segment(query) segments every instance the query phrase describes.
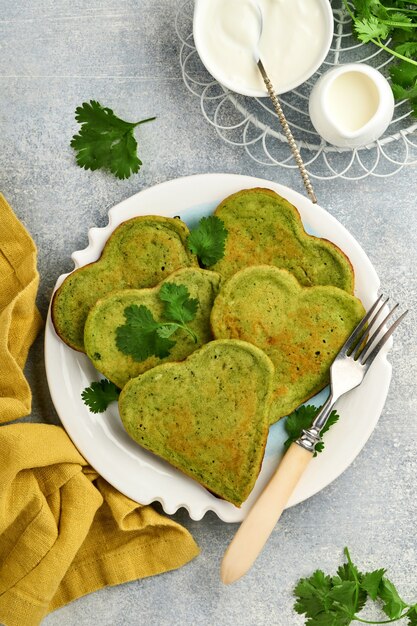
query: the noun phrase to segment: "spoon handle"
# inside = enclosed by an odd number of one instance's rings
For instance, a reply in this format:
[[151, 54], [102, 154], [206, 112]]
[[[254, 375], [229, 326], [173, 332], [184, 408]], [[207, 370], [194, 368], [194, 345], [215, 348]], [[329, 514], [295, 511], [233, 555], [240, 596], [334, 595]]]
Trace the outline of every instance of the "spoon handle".
[[272, 84], [260, 59], [257, 62], [258, 67], [263, 79], [269, 95], [282, 127], [297, 165], [301, 174], [306, 191], [313, 203], [317, 203], [317, 199], [308, 174], [286, 118]]

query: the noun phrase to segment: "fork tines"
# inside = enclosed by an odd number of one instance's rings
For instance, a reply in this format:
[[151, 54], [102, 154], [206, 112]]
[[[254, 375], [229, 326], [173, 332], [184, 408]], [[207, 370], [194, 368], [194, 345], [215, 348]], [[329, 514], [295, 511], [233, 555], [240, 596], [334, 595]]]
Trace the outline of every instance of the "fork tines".
[[[395, 304], [385, 317], [384, 317], [375, 330], [373, 328], [382, 311], [390, 299], [381, 294], [358, 325], [356, 327], [343, 346], [340, 353], [349, 356], [354, 353], [353, 358], [363, 365], [369, 367], [380, 350], [390, 337], [408, 312], [408, 310], [402, 313], [392, 325], [387, 329], [374, 346], [373, 345], [388, 321], [397, 309], [399, 304]], [[370, 335], [371, 330], [373, 330], [372, 334]]]

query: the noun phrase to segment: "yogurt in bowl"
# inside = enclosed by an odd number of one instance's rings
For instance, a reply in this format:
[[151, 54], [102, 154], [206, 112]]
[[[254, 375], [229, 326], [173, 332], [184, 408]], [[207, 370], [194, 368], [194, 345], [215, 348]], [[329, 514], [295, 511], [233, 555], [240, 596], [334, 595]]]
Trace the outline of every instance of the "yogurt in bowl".
[[258, 97], [268, 96], [267, 91], [254, 59], [254, 51], [258, 48], [265, 68], [277, 93], [282, 94], [295, 88], [311, 77], [324, 60], [330, 47], [333, 35], [333, 16], [329, 0], [196, 0], [193, 24], [194, 41], [201, 60], [209, 72], [224, 86], [243, 95]]

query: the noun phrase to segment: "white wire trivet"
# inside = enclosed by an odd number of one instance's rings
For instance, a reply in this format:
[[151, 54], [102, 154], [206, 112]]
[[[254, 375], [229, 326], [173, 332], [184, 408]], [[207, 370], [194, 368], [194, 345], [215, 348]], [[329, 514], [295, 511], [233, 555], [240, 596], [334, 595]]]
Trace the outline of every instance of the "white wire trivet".
[[[308, 103], [310, 91], [320, 75], [335, 65], [356, 62], [366, 63], [378, 69], [388, 77], [387, 66], [392, 60], [392, 56], [372, 44], [361, 44], [352, 34], [352, 23], [349, 15], [343, 7], [341, 0], [333, 0], [332, 5], [335, 23], [335, 33], [330, 51], [323, 64], [312, 78], [298, 88], [279, 97], [310, 177], [326, 180], [340, 177], [349, 180], [358, 180], [371, 175], [381, 177], [393, 176], [405, 166], [417, 164], [417, 121], [413, 118], [407, 101], [396, 102], [393, 119], [384, 135], [377, 141], [363, 148], [349, 149], [329, 145], [317, 134], [311, 123], [308, 111]], [[202, 114], [225, 142], [244, 148], [252, 159], [261, 165], [274, 167], [297, 168], [284, 135], [280, 130], [279, 122], [269, 98], [249, 98], [232, 92], [218, 83], [206, 70], [199, 57], [193, 42], [192, 27], [194, 0], [188, 0], [180, 5], [176, 18], [176, 32], [181, 41], [180, 60], [184, 82], [191, 93], [200, 98]]]

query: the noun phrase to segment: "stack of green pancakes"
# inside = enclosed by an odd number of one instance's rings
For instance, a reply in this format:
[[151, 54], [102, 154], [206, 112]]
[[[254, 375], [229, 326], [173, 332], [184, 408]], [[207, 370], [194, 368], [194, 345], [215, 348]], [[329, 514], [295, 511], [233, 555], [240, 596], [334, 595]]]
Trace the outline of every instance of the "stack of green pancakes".
[[[137, 443], [196, 480], [216, 495], [238, 506], [246, 500], [260, 472], [269, 426], [329, 384], [329, 367], [341, 346], [364, 314], [363, 306], [354, 295], [354, 271], [347, 256], [332, 242], [306, 234], [297, 208], [270, 189], [248, 189], [234, 194], [222, 201], [215, 212], [227, 231], [224, 256], [209, 268], [202, 268], [187, 246], [188, 230], [182, 220], [151, 216], [133, 218], [118, 227], [108, 241], [99, 260], [70, 274], [55, 294], [52, 306], [52, 319], [58, 335], [72, 348], [85, 352], [97, 370], [122, 389], [119, 401], [120, 417], [128, 433]], [[161, 320], [164, 311], [160, 296], [168, 284], [183, 288], [196, 303], [196, 314], [189, 324], [189, 333], [169, 330], [175, 340], [164, 356], [149, 355], [140, 359], [121, 350], [117, 334], [131, 307], [146, 308], [154, 320]]]

